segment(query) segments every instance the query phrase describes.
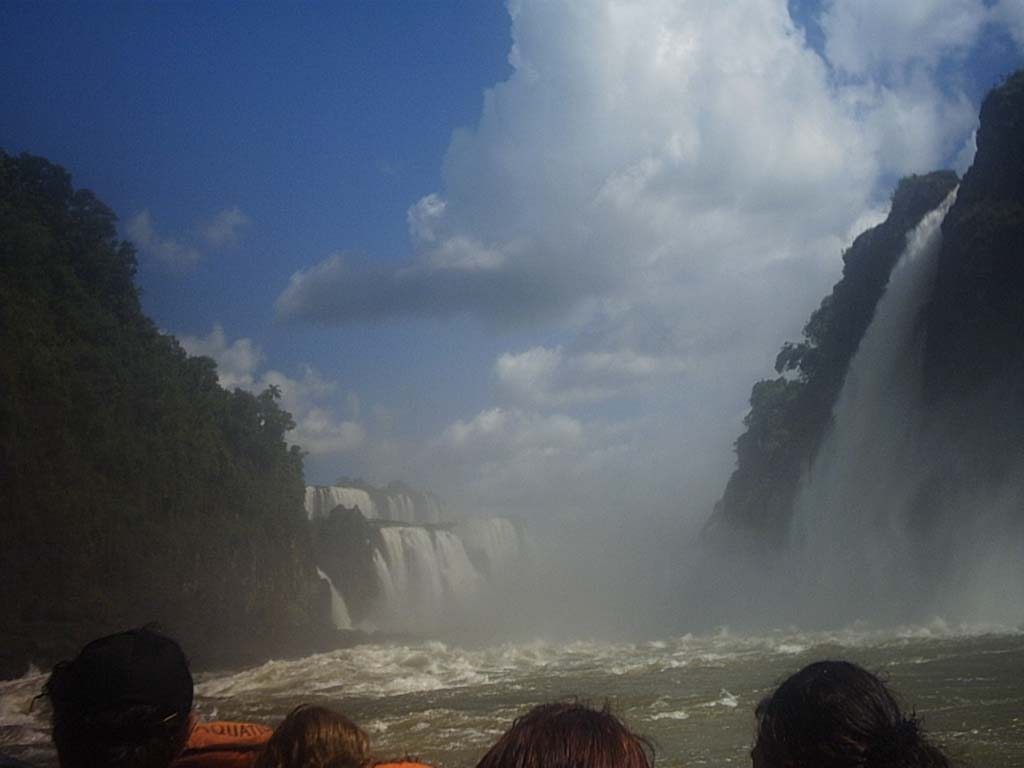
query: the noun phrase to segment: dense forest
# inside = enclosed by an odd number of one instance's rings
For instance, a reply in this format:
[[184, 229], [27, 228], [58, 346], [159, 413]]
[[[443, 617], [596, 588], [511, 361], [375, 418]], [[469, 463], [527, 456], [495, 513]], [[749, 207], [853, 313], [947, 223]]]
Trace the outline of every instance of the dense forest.
[[213, 360], [187, 356], [174, 338], [160, 332], [140, 308], [134, 248], [116, 237], [115, 215], [88, 190], [74, 190], [68, 173], [40, 157], [0, 155], [0, 436], [0, 676], [14, 672], [29, 658], [49, 662], [99, 633], [156, 620], [185, 643], [194, 657], [224, 662], [242, 648], [265, 653], [317, 636], [326, 617], [324, 586], [316, 577], [309, 534], [304, 521], [302, 455], [283, 438], [293, 424], [271, 388], [258, 395], [220, 388]]
[[[1024, 283], [1024, 72], [1018, 72], [987, 96], [981, 111], [975, 161], [959, 186], [957, 199], [943, 223], [937, 282], [919, 324], [925, 336], [925, 390], [931, 406], [930, 435], [953, 447], [948, 465], [911, 512], [919, 516], [932, 515], [934, 495], [982, 482], [998, 483], [1020, 463], [1024, 449]], [[802, 342], [785, 344], [776, 358], [777, 377], [754, 384], [743, 434], [735, 442], [737, 465], [705, 530], [711, 540], [761, 550], [784, 545], [800, 479], [814, 464], [816, 453], [830, 427], [833, 410], [848, 369], [906, 241], [906, 234], [958, 184], [954, 173], [946, 171], [903, 179], [895, 191], [888, 220], [860, 235], [843, 256], [843, 276], [806, 323]]]

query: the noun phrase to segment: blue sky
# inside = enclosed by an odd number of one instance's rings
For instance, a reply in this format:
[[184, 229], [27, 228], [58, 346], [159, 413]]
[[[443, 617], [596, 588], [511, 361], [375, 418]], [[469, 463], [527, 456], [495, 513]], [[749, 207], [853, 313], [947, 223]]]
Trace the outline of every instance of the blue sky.
[[890, 187], [901, 174], [969, 163], [977, 109], [985, 91], [1024, 62], [1024, 2], [972, 0], [737, 0], [733, 2], [479, 2], [8, 4], [0, 32], [0, 148], [43, 155], [65, 167], [120, 214], [123, 235], [137, 242], [145, 310], [193, 351], [218, 358], [223, 383], [257, 389], [279, 383], [299, 425], [292, 437], [306, 449], [309, 482], [357, 475], [380, 483], [400, 479], [437, 491], [460, 511], [582, 516], [626, 507], [703, 517], [724, 483], [750, 388], [839, 275], [840, 253], [856, 233], [882, 217]]

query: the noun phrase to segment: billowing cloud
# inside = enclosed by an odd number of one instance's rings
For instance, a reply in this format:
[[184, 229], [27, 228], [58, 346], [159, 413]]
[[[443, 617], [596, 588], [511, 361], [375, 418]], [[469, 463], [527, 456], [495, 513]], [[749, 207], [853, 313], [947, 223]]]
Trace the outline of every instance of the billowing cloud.
[[215, 359], [220, 385], [228, 389], [240, 388], [252, 391], [258, 388], [254, 375], [264, 360], [264, 353], [251, 339], [241, 338], [229, 342], [221, 324], [215, 323], [210, 333], [205, 337], [178, 336], [179, 344], [191, 355], [200, 355]]
[[[444, 164], [444, 190], [422, 197], [407, 213], [416, 258], [401, 268], [377, 267], [338, 254], [295, 274], [275, 304], [279, 317], [327, 324], [470, 313], [500, 325], [649, 302], [687, 304], [703, 328], [750, 319], [721, 309], [722, 283], [757, 280], [780, 261], [833, 257], [816, 249], [825, 239], [846, 229], [898, 175], [938, 168], [964, 148], [974, 124], [976, 107], [958, 92], [937, 86], [932, 69], [949, 57], [964, 55], [991, 17], [980, 0], [936, 3], [831, 2], [823, 14], [827, 59], [810, 49], [782, 0], [570, 4], [528, 1], [511, 4], [513, 26], [512, 77], [488, 90], [477, 126], [455, 132]], [[802, 306], [824, 286], [815, 280], [786, 286]]]
[[347, 393], [342, 392], [337, 382], [326, 379], [316, 370], [308, 366], [303, 368], [300, 377], [293, 378], [274, 370], [266, 371], [260, 379], [260, 387], [276, 386], [281, 390], [281, 406], [293, 415], [296, 426], [288, 438], [309, 453], [315, 455], [346, 453], [361, 447], [366, 439], [366, 429], [362, 424], [343, 415], [350, 411], [352, 400]]
[[989, 20], [989, 10], [982, 0], [901, 0], [895, 3], [888, 0], [833, 0], [827, 3], [821, 22], [826, 41], [826, 54], [830, 62], [840, 70], [857, 75], [891, 77], [910, 64], [934, 67], [944, 58], [951, 56], [964, 56], [977, 40], [982, 29]]
[[208, 244], [214, 247], [224, 247], [236, 244], [243, 230], [251, 224], [251, 220], [237, 205], [219, 212], [203, 226], [201, 232], [204, 239]]
[[585, 427], [580, 421], [564, 414], [543, 414], [532, 410], [489, 408], [466, 420], [458, 420], [445, 428], [432, 446], [432, 461], [446, 467], [459, 478], [460, 496], [472, 511], [528, 513], [539, 508], [550, 514], [586, 506], [593, 501], [585, 489], [594, 487], [594, 477], [611, 472], [617, 461], [621, 467], [625, 458], [633, 449], [627, 440], [596, 425]]
[[[143, 257], [149, 259], [167, 269], [177, 272], [187, 272], [195, 268], [203, 254], [199, 249], [179, 239], [166, 236], [158, 232], [151, 213], [147, 208], [126, 221], [124, 228], [124, 236], [133, 242]], [[236, 245], [241, 234], [251, 223], [250, 219], [239, 207], [235, 206], [220, 211], [198, 227], [198, 232], [193, 232], [196, 240], [202, 240], [208, 247], [221, 248]]]
[[142, 255], [173, 271], [188, 271], [195, 267], [202, 256], [199, 251], [174, 239], [162, 236], [158, 233], [148, 210], [143, 210], [128, 220], [125, 225], [124, 232], [127, 238], [133, 242]]
[[1005, 24], [1007, 29], [1020, 48], [1024, 50], [1024, 4], [1016, 0], [998, 0], [995, 5], [993, 11], [994, 18], [997, 23]]
[[571, 300], [571, 292], [566, 284], [547, 281], [544, 275], [517, 267], [500, 269], [496, 266], [504, 260], [498, 251], [480, 246], [469, 240], [456, 244], [448, 240], [431, 257], [430, 263], [411, 266], [397, 271], [380, 267], [352, 266], [345, 256], [337, 254], [314, 266], [293, 275], [288, 286], [274, 303], [278, 316], [285, 319], [303, 319], [322, 324], [358, 321], [378, 321], [393, 318], [433, 316], [448, 317], [470, 311], [505, 323], [517, 318], [549, 316], [559, 308], [561, 300]]
[[510, 399], [537, 407], [559, 407], [578, 403], [595, 402], [619, 396], [636, 395], [668, 376], [679, 376], [687, 371], [687, 360], [663, 355], [643, 354], [630, 349], [595, 351], [566, 354], [561, 347], [550, 348], [537, 346], [517, 354], [507, 353], [500, 356], [495, 365], [495, 373], [501, 393]]
[[217, 364], [219, 383], [227, 389], [240, 388], [255, 393], [274, 385], [281, 392], [281, 406], [292, 415], [296, 425], [287, 438], [314, 456], [348, 453], [362, 446], [367, 438], [366, 428], [359, 422], [360, 400], [354, 393], [343, 391], [337, 382], [328, 379], [312, 367], [304, 366], [299, 377], [292, 377], [272, 369], [259, 372], [265, 359], [261, 348], [249, 338], [240, 338], [230, 341], [220, 324], [215, 324], [210, 333], [203, 337], [180, 336], [179, 341], [187, 353], [211, 357]]
[[478, 122], [454, 133], [444, 161], [442, 186], [409, 206], [407, 221], [413, 256], [396, 268], [338, 253], [293, 274], [275, 305], [281, 319], [333, 324], [470, 315], [492, 326], [515, 326], [517, 346], [502, 348], [493, 361], [494, 403], [448, 424], [434, 439], [430, 460], [444, 483], [484, 504], [488, 493], [525, 509], [575, 479], [575, 502], [623, 503], [622, 487], [653, 486], [678, 499], [687, 476], [721, 488], [750, 385], [770, 370], [778, 345], [793, 337], [839, 275], [841, 251], [861, 229], [877, 222], [897, 176], [969, 161], [977, 107], [943, 71], [971, 53], [986, 29], [1018, 20], [1012, 3], [832, 0], [821, 12], [822, 50], [812, 50], [784, 0], [601, 1], [582, 3], [518, 0], [508, 4], [512, 21], [511, 77], [486, 91]]

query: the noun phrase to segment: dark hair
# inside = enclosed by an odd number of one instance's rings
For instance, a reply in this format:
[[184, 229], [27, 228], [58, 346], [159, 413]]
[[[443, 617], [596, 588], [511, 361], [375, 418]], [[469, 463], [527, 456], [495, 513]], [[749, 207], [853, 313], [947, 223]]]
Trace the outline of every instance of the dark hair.
[[166, 768], [182, 749], [187, 739], [192, 703], [192, 680], [184, 654], [176, 642], [147, 627], [103, 637], [88, 643], [75, 658], [56, 664], [43, 689], [52, 706], [52, 736], [62, 768]]
[[550, 703], [540, 705], [516, 720], [477, 764], [477, 768], [652, 768], [655, 750], [649, 741], [632, 733], [605, 707], [598, 711], [580, 703]]
[[357, 768], [367, 762], [369, 751], [369, 739], [366, 733], [345, 716], [331, 709], [310, 705], [300, 705], [291, 711], [276, 729], [257, 759], [254, 768]]
[[927, 741], [915, 715], [905, 716], [893, 695], [879, 678], [855, 664], [843, 661], [821, 661], [810, 664], [784, 681], [771, 695], [761, 701], [756, 709], [757, 727], [756, 743], [752, 754], [755, 768], [781, 768], [786, 765], [796, 768], [947, 768], [952, 764], [940, 750]]

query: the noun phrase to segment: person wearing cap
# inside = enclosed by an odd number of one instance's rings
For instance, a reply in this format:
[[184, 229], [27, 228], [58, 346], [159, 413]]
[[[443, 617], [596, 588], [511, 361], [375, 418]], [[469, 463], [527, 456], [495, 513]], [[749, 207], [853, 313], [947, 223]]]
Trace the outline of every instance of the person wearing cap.
[[249, 768], [273, 730], [258, 724], [220, 722], [200, 723], [193, 710], [193, 682], [185, 655], [177, 642], [147, 627], [104, 636], [87, 644], [74, 659], [56, 664], [42, 692], [52, 704], [52, 734], [61, 768], [167, 768], [172, 764], [186, 768]]
[[62, 768], [166, 768], [185, 745], [192, 726], [193, 683], [184, 654], [176, 642], [144, 627], [103, 637], [86, 644], [74, 659], [57, 663], [43, 689], [52, 706], [52, 734]]

